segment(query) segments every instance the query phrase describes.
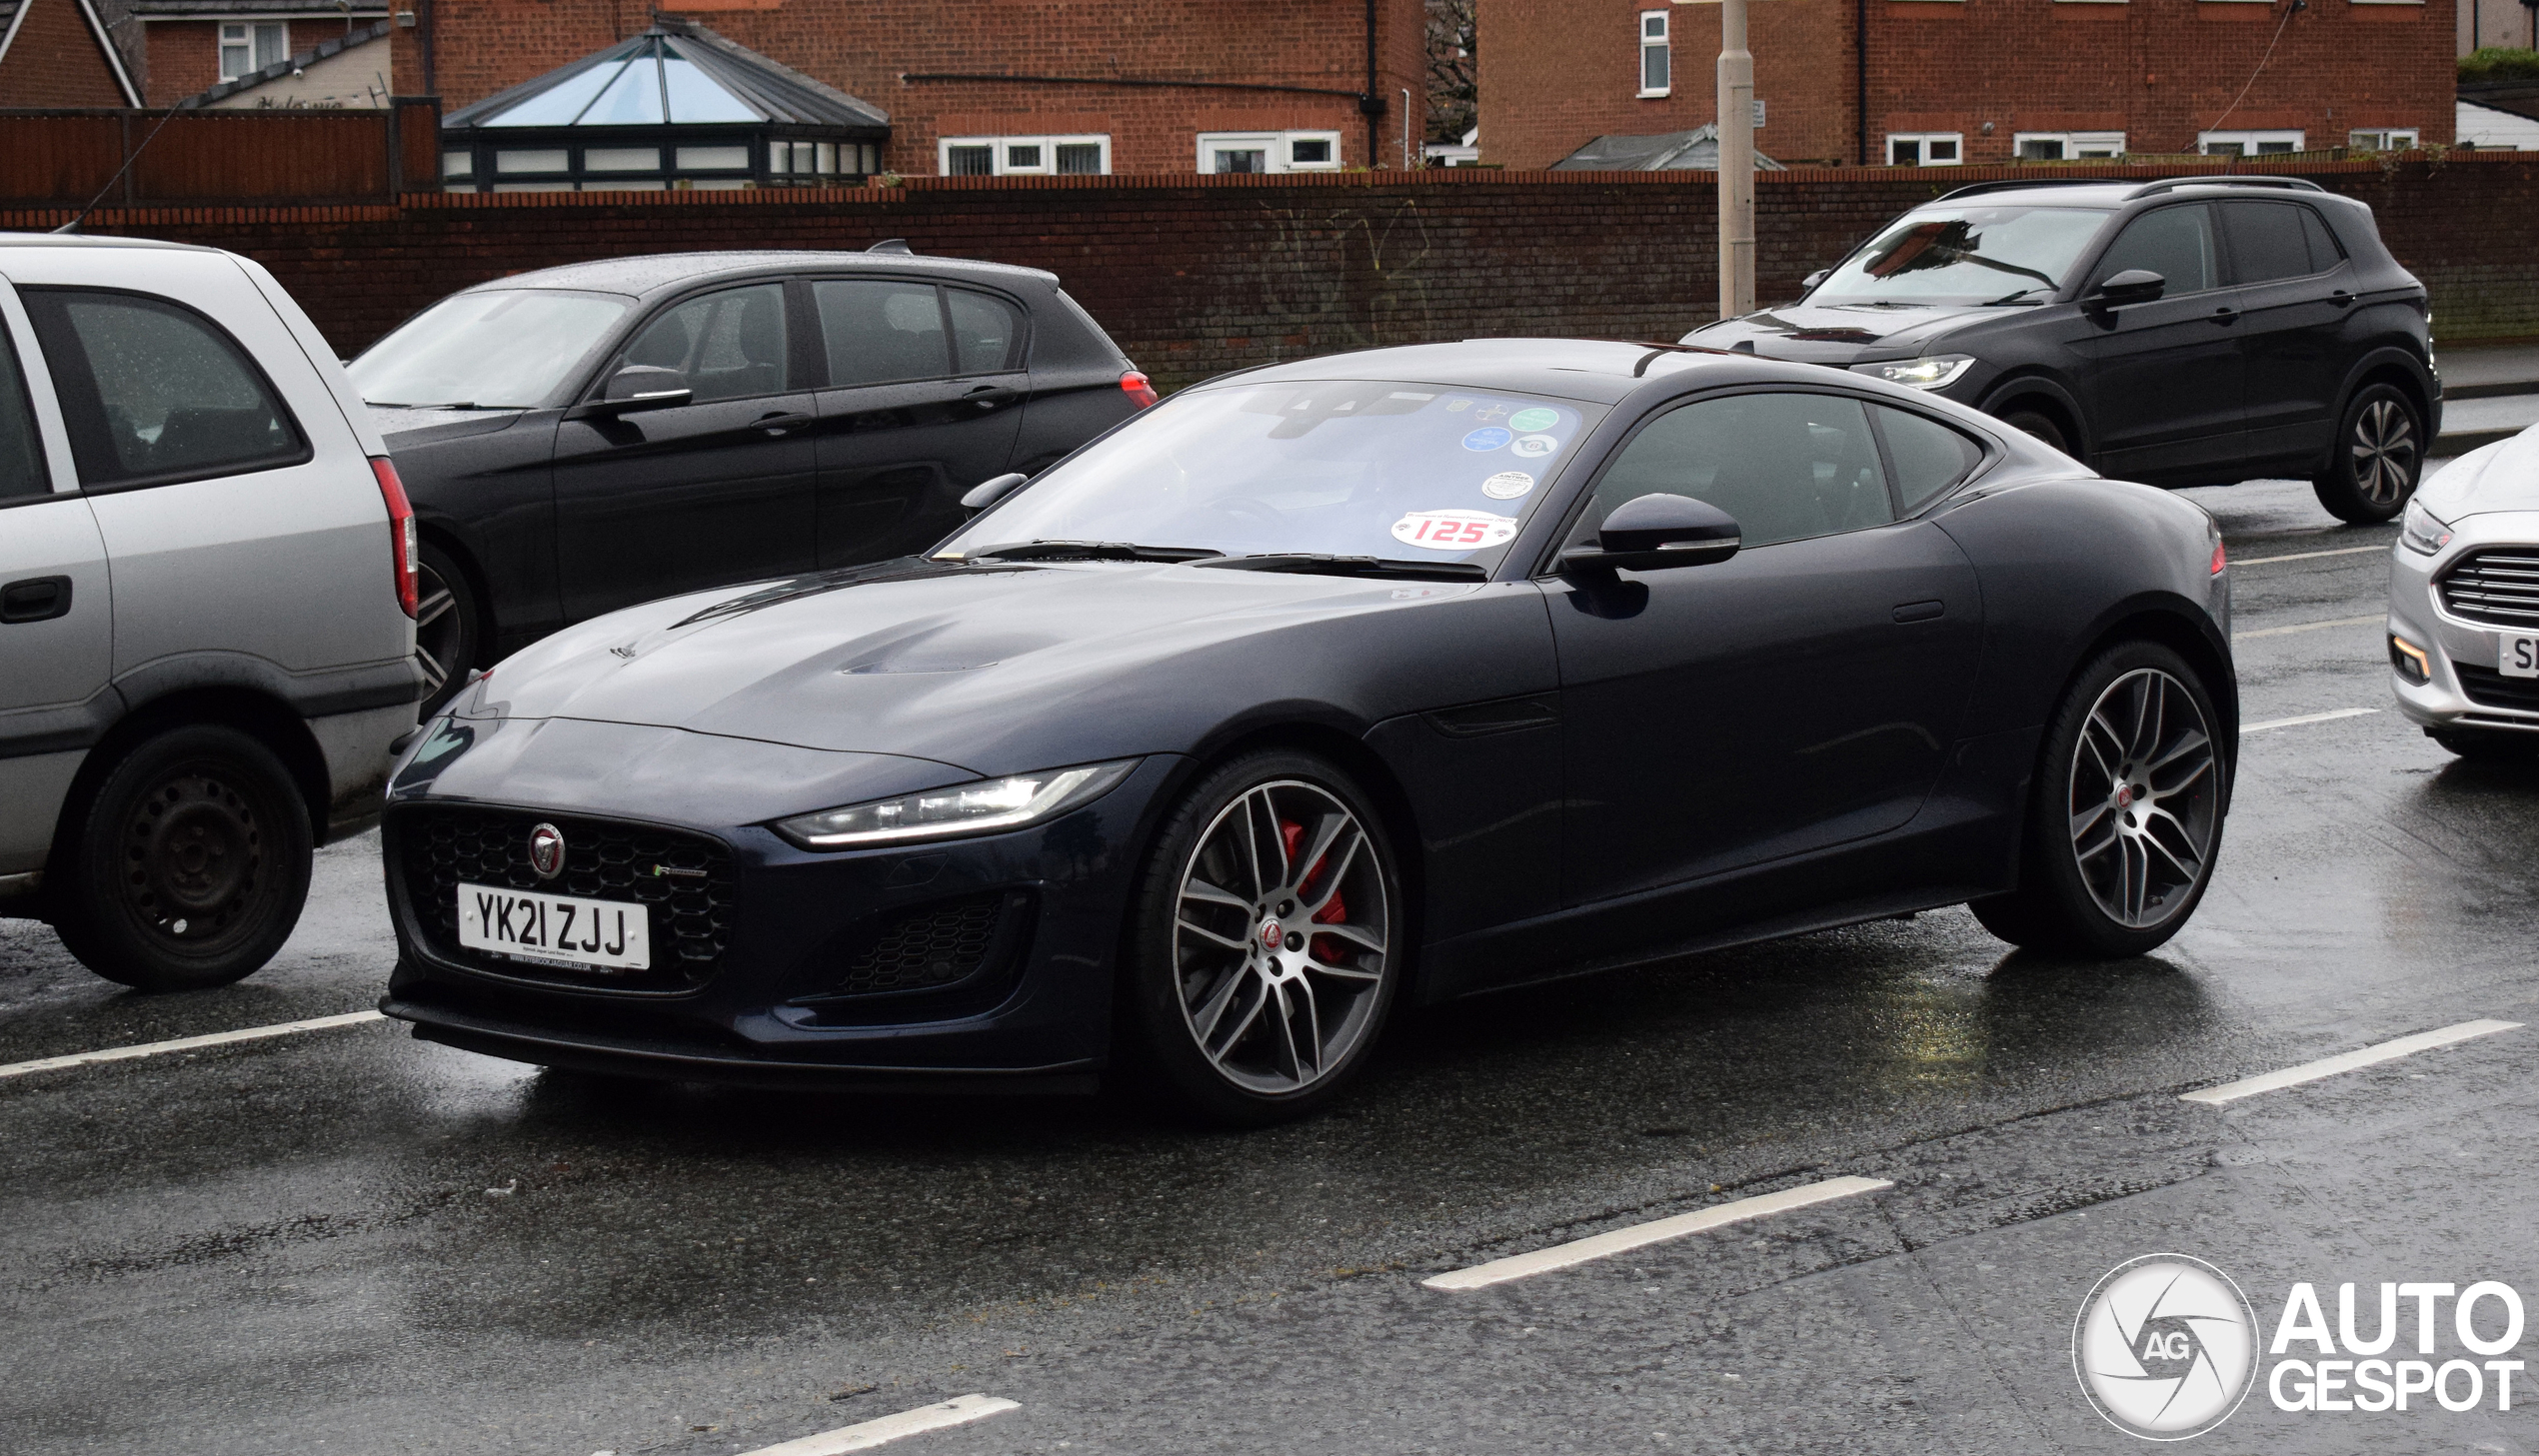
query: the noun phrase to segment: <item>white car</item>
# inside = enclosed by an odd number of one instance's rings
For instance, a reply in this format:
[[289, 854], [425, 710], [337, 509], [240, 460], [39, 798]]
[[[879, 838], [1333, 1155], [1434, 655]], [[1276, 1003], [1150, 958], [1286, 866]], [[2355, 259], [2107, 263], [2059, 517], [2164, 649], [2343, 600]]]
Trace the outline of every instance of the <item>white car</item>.
[[2463, 756], [2539, 755], [2539, 426], [2466, 455], [2424, 484], [2406, 509], [2393, 555], [2388, 632], [2394, 686], [2401, 711], [2444, 747]]

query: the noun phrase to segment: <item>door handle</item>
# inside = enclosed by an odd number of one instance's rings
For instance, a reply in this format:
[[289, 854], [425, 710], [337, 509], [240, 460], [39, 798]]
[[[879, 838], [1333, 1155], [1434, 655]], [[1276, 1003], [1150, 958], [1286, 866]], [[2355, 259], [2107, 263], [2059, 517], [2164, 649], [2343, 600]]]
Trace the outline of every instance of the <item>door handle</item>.
[[1924, 601], [1898, 605], [1892, 610], [1893, 621], [1900, 624], [1932, 620], [1944, 616], [1944, 601]]
[[2329, 300], [2333, 306], [2340, 308], [2350, 307], [2355, 301], [2355, 296], [2350, 292], [2341, 288], [2333, 291], [2329, 296]]
[[2213, 322], [2224, 325], [2234, 322], [2239, 315], [2237, 310], [2226, 305], [2216, 309], [2211, 317]]
[[815, 423], [817, 417], [807, 413], [770, 413], [753, 422], [752, 428], [760, 430], [773, 437], [782, 435], [799, 428]]
[[0, 588], [0, 624], [32, 623], [66, 616], [71, 606], [73, 594], [73, 580], [65, 575], [19, 580]]
[[974, 387], [962, 397], [964, 402], [978, 405], [984, 409], [993, 409], [1017, 399], [1019, 394], [1013, 389], [1001, 385], [987, 384]]

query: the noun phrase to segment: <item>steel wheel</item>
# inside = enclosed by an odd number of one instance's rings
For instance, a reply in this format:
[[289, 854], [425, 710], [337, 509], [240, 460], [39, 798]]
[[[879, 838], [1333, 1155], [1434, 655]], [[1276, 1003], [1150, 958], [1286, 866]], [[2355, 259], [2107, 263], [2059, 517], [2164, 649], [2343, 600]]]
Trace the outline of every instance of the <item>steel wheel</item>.
[[2349, 447], [2352, 476], [2359, 494], [2376, 508], [2397, 505], [2414, 483], [2421, 450], [2413, 418], [2395, 398], [2383, 397], [2368, 401], [2357, 415]]
[[2140, 930], [2161, 924], [2189, 903], [2209, 861], [2219, 823], [2217, 752], [2201, 709], [2184, 685], [2158, 668], [2138, 668], [2117, 678], [2098, 696], [2089, 713], [2070, 766], [2067, 802], [2072, 850], [2082, 880], [2104, 914], [2121, 926]]
[[1279, 778], [1251, 788], [1223, 807], [1201, 834], [1181, 873], [1172, 948], [1183, 1020], [1203, 1056], [1227, 1082], [1257, 1094], [1293, 1093], [1313, 1085], [1348, 1061], [1373, 1025], [1392, 962], [1386, 882], [1375, 845], [1351, 808], [1320, 785]]

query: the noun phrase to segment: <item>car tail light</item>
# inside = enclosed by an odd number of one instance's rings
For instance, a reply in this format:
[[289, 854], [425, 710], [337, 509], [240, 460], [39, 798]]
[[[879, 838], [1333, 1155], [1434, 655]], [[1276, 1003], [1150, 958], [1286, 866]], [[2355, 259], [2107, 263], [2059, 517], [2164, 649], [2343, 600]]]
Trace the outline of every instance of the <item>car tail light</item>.
[[1159, 398], [1148, 377], [1141, 371], [1132, 368], [1120, 376], [1120, 387], [1141, 408], [1150, 407], [1157, 403]]
[[371, 458], [371, 464], [390, 518], [395, 589], [400, 607], [409, 618], [417, 618], [419, 605], [417, 530], [412, 509], [392, 461], [384, 457]]
[[2227, 568], [2225, 543], [2216, 542], [2210, 561], [2209, 575], [2219, 575]]

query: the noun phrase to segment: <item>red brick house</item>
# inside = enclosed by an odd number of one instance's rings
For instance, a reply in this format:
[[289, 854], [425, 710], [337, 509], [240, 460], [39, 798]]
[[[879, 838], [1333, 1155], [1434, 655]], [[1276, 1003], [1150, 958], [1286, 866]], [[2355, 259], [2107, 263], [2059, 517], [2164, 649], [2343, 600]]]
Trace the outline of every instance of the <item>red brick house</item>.
[[[1757, 0], [1751, 10], [1760, 150], [1785, 162], [1942, 165], [2135, 154], [2226, 153], [2448, 145], [2453, 133], [2455, 0]], [[1479, 127], [1482, 161], [1526, 169], [1546, 167], [1598, 136], [1676, 132], [1712, 121], [1719, 7], [1648, 0], [1479, 0]]]
[[[142, 26], [146, 59], [143, 69], [148, 106], [164, 107], [222, 84], [247, 80], [270, 66], [366, 29], [390, 16], [385, 0], [356, 0], [346, 9], [323, 0], [129, 0], [127, 10]], [[411, 9], [410, 0], [400, 0], [399, 9]]]
[[[670, 8], [734, 43], [887, 115], [891, 133], [879, 164], [902, 175], [1320, 170], [1402, 166], [1405, 90], [1414, 108], [1424, 108], [1422, 0], [1215, 0], [1211, 3], [1109, 5], [1073, 0], [694, 0]], [[449, 114], [644, 33], [654, 13], [621, 0], [395, 0], [416, 10], [428, 86]], [[139, 0], [139, 4], [282, 4], [289, 0]], [[1414, 165], [1425, 117], [1413, 110], [1406, 135]]]
[[139, 105], [139, 93], [91, 0], [0, 0], [0, 106], [19, 108], [86, 107], [125, 107]]

